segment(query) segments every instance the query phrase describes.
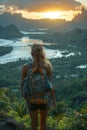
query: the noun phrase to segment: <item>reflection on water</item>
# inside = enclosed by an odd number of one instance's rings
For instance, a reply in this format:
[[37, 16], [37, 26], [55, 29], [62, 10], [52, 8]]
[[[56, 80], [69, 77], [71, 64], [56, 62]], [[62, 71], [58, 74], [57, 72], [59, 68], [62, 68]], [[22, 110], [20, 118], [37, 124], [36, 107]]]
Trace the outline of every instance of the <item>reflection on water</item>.
[[[30, 32], [21, 31], [21, 33], [26, 34], [46, 34], [46, 32], [40, 32], [42, 31], [39, 32], [40, 31], [36, 32], [31, 30]], [[41, 30], [43, 31], [45, 30]]]
[[[31, 53], [30, 55], [31, 51], [30, 46], [34, 43], [45, 44], [40, 40], [29, 39], [28, 37], [24, 37], [20, 39], [10, 40], [8, 40], [0, 39], [0, 46], [12, 46], [13, 48], [12, 52], [3, 56], [0, 56], [0, 63], [4, 63], [16, 61], [20, 59], [27, 59], [31, 58]], [[55, 54], [55, 50], [47, 49], [45, 48], [46, 55], [48, 58], [52, 58]]]
[[[30, 39], [27, 37], [22, 37], [24, 38], [11, 40], [0, 39], [0, 46], [12, 46], [13, 48], [12, 52], [3, 56], [0, 56], [0, 64], [3, 64], [8, 62], [12, 62], [16, 61], [20, 59], [27, 59], [31, 58], [31, 51], [30, 47], [33, 43], [44, 44], [49, 44], [49, 45], [52, 43], [44, 43], [42, 40]], [[62, 52], [66, 52], [68, 50], [62, 51], [56, 50], [44, 48], [45, 54], [46, 52], [46, 57], [50, 59], [51, 58], [56, 58], [60, 57], [60, 58], [64, 56], [65, 57], [67, 56], [62, 54], [64, 53]], [[72, 56], [70, 55], [68, 54], [68, 56]], [[72, 54], [71, 52], [70, 54]]]
[[87, 65], [79, 65], [81, 66], [77, 66], [76, 68], [85, 69], [87, 68]]

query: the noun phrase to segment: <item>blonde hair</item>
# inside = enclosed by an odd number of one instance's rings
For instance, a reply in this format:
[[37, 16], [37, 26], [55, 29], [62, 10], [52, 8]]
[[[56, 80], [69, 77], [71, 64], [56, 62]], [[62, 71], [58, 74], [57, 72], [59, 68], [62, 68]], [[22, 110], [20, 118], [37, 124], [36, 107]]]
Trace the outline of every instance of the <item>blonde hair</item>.
[[46, 58], [43, 47], [41, 44], [33, 44], [31, 48], [31, 54], [33, 58], [33, 64], [37, 66], [38, 67], [42, 65], [45, 67], [50, 67], [52, 70], [52, 66], [49, 60]]

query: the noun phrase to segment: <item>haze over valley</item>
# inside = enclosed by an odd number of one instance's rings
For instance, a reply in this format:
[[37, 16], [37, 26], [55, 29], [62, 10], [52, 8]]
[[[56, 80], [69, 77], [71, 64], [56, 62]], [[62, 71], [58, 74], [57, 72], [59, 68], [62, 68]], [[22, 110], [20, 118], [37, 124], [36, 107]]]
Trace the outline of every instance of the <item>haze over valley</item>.
[[67, 21], [60, 19], [43, 19], [37, 20], [27, 19], [23, 18], [21, 14], [17, 14], [5, 13], [1, 15], [0, 16], [0, 25], [5, 26], [10, 25], [8, 24], [12, 24], [16, 25], [19, 30], [23, 31], [36, 30], [40, 29], [44, 29], [44, 28], [48, 30], [46, 31], [50, 33], [57, 32], [66, 32], [76, 28], [80, 28], [85, 29], [87, 28], [87, 9], [86, 11], [83, 7], [82, 9], [82, 13], [80, 13], [74, 17], [72, 21]]

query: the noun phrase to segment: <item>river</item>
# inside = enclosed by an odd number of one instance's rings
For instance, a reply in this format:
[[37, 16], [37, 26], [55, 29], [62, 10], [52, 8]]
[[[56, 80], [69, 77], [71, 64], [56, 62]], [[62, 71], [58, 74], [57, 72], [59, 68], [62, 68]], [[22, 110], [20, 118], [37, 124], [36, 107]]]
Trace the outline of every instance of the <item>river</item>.
[[[2, 56], [0, 56], [0, 64], [5, 64], [5, 63], [18, 61], [19, 59], [23, 59], [21, 60], [26, 59], [26, 60], [30, 58], [31, 58], [31, 49], [30, 49], [32, 44], [37, 43], [41, 44], [45, 45], [43, 44], [49, 44], [47, 45], [51, 46], [49, 45], [53, 43], [45, 43], [41, 40], [37, 39], [38, 40], [34, 39], [30, 39], [29, 37], [23, 37], [21, 38], [12, 40], [0, 39], [0, 46], [12, 46], [13, 48], [12, 52], [11, 52], [8, 54], [6, 54]], [[48, 59], [52, 58], [56, 58], [60, 57], [60, 58], [64, 56], [67, 56], [65, 57], [70, 56], [75, 54], [73, 53], [69, 53], [68, 55], [64, 55], [62, 54], [68, 50], [59, 51], [61, 50], [54, 49], [56, 50], [51, 49], [47, 49], [45, 46], [44, 49], [46, 56]]]

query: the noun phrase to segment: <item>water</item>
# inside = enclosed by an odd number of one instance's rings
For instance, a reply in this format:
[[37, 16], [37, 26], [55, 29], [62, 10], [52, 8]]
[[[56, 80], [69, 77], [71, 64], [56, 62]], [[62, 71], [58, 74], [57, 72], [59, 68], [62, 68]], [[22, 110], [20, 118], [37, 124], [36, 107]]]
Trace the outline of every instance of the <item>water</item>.
[[26, 34], [39, 34], [37, 35], [42, 34], [46, 34], [46, 32], [43, 32], [39, 31], [41, 32], [37, 31], [39, 32], [34, 32], [30, 31], [30, 32], [21, 31], [21, 33]]
[[86, 69], [87, 67], [87, 65], [80, 65], [75, 68]]
[[[10, 62], [18, 61], [20, 59], [27, 59], [31, 58], [31, 48], [30, 50], [31, 47], [30, 46], [34, 43], [45, 44], [40, 40], [29, 39], [28, 37], [24, 37], [20, 39], [10, 40], [0, 39], [0, 46], [12, 46], [13, 48], [12, 52], [8, 54], [3, 55], [5, 56], [0, 56], [0, 64], [2, 64]], [[55, 50], [44, 48], [46, 55], [48, 58], [51, 58], [55, 56], [56, 52]]]
[[[12, 52], [8, 53], [10, 54], [5, 54], [4, 56], [0, 56], [0, 64], [5, 64], [5, 63], [18, 61], [19, 59], [23, 59], [21, 60], [25, 59], [27, 60], [27, 59], [31, 58], [31, 45], [34, 43], [44, 44], [48, 44], [50, 46], [51, 43], [45, 43], [41, 40], [37, 39], [39, 40], [31, 39], [29, 39], [29, 37], [23, 37], [19, 39], [10, 40], [0, 39], [0, 46], [12, 46], [13, 48]], [[44, 49], [46, 56], [48, 59], [53, 58], [58, 58], [58, 57], [60, 58], [64, 56], [67, 57], [72, 55], [69, 55], [72, 54], [74, 55], [74, 53], [70, 53], [71, 54], [66, 55], [64, 55], [62, 54], [68, 50], [65, 50], [61, 51], [56, 49], [56, 50], [44, 48]]]

